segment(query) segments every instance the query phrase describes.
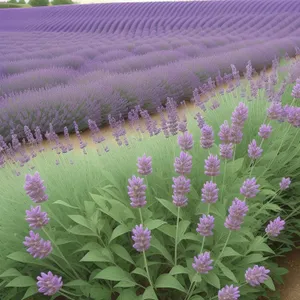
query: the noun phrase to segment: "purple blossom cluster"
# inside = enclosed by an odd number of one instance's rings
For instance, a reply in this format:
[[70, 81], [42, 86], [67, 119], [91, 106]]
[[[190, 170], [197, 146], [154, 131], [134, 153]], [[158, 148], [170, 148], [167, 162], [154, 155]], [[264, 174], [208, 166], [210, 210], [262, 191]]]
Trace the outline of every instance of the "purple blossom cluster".
[[242, 222], [243, 224], [243, 220], [247, 213], [249, 209], [245, 201], [242, 201], [237, 198], [236, 197], [233, 201], [232, 205], [230, 206], [228, 211], [229, 213], [224, 224], [227, 229], [232, 230], [239, 230], [241, 227]]

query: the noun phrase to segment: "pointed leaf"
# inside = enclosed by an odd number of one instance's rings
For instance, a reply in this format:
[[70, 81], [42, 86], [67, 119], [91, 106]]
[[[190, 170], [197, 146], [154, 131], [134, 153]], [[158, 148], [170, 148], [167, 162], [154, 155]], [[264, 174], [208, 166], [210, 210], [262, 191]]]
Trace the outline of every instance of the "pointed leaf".
[[116, 238], [119, 236], [120, 236], [126, 233], [131, 231], [131, 230], [128, 226], [124, 224], [121, 224], [117, 226], [113, 231], [109, 242], [111, 242]]
[[95, 275], [94, 279], [101, 279], [115, 281], [133, 281], [129, 273], [125, 271], [121, 268], [116, 266], [110, 266], [101, 271], [97, 274]]
[[38, 289], [36, 285], [35, 286], [31, 286], [29, 287], [21, 300], [27, 299], [32, 296], [38, 293]]
[[74, 280], [69, 282], [63, 285], [65, 286], [72, 287], [76, 287], [91, 286], [90, 283], [89, 283], [86, 281], [79, 279], [78, 280]]
[[146, 299], [153, 300], [158, 300], [157, 296], [156, 296], [155, 292], [151, 286], [149, 286], [149, 288], [148, 286], [144, 292], [142, 299], [143, 300], [148, 300]]
[[176, 278], [169, 274], [161, 274], [156, 281], [155, 286], [157, 288], [166, 288], [175, 289], [184, 292], [186, 292], [185, 288], [181, 285], [181, 284]]
[[57, 204], [67, 207], [79, 210], [79, 208], [75, 206], [73, 206], [69, 204], [64, 201], [60, 200], [58, 200], [52, 203], [53, 204]]
[[114, 284], [114, 288], [124, 288], [135, 287], [136, 285], [136, 283], [132, 281], [128, 282], [130, 281], [121, 281], [115, 285]]
[[[178, 210], [176, 206], [170, 201], [164, 199], [158, 198], [156, 197], [157, 200], [167, 209], [175, 216], [177, 217]], [[182, 218], [182, 214], [180, 210], [179, 214], [180, 218]]]
[[110, 257], [103, 251], [106, 249], [101, 249], [103, 250], [92, 250], [87, 253], [80, 261], [83, 262], [110, 262], [112, 261], [111, 257]]
[[169, 273], [170, 275], [183, 274], [187, 274], [188, 272], [186, 268], [180, 265], [176, 265], [178, 266], [174, 266]]
[[238, 256], [241, 256], [241, 254], [240, 254], [230, 247], [226, 247], [224, 250], [223, 255], [222, 253], [222, 257]]
[[157, 250], [172, 264], [175, 264], [173, 263], [173, 259], [172, 257], [168, 251], [162, 244], [163, 243], [159, 243], [161, 242], [153, 236], [152, 237], [151, 242], [151, 246]]
[[275, 291], [276, 289], [273, 281], [271, 277], [269, 277], [264, 283], [270, 290]]
[[153, 230], [160, 227], [161, 226], [165, 224], [166, 224], [166, 222], [156, 219], [158, 220], [149, 220], [145, 221], [145, 227], [149, 229], [149, 230]]
[[19, 276], [10, 281], [6, 286], [7, 287], [25, 287], [36, 286], [36, 282], [32, 277], [28, 276]]
[[208, 274], [204, 274], [203, 277], [203, 279], [209, 284], [217, 288], [218, 289], [220, 289], [220, 281], [217, 275], [212, 271], [211, 270]]
[[148, 279], [148, 277], [146, 271], [140, 268], [137, 268], [130, 273], [135, 274], [137, 274], [142, 276]]
[[190, 222], [186, 220], [182, 220], [182, 222], [181, 220], [178, 226], [178, 244], [184, 237], [184, 235], [190, 224]]
[[0, 277], [0, 278], [3, 277], [15, 277], [22, 276], [22, 275], [18, 270], [14, 268], [9, 268], [11, 269], [8, 269], [1, 274]]
[[237, 283], [238, 283], [238, 281], [235, 276], [233, 272], [227, 267], [219, 261], [218, 260], [218, 264], [220, 268], [223, 273], [223, 275], [224, 275], [233, 281]]
[[110, 246], [111, 250], [117, 255], [123, 259], [129, 262], [134, 265], [135, 264], [130, 255], [128, 251], [122, 246], [117, 244], [114, 244]]

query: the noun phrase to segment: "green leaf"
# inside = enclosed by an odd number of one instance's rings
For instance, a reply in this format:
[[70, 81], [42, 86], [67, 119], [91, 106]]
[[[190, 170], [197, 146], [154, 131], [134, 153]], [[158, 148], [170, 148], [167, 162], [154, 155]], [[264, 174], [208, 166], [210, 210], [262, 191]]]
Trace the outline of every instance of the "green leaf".
[[190, 222], [185, 220], [184, 220], [180, 221], [180, 222], [178, 226], [178, 244], [184, 237], [184, 235], [190, 224]]
[[80, 215], [68, 215], [68, 217], [74, 221], [76, 223], [85, 227], [89, 229], [91, 229], [91, 227], [87, 219], [84, 217]]
[[59, 238], [55, 241], [56, 245], [64, 245], [70, 243], [76, 243], [78, 242], [74, 239]]
[[136, 265], [135, 264], [130, 255], [128, 251], [122, 246], [117, 244], [114, 244], [110, 246], [111, 250], [117, 255], [123, 259], [134, 265]]
[[109, 242], [110, 243], [116, 238], [119, 236], [120, 236], [132, 230], [128, 227], [128, 226], [124, 224], [122, 224], [118, 225], [113, 231]]
[[56, 204], [71, 208], [79, 210], [79, 208], [75, 206], [73, 206], [61, 200], [58, 200], [54, 202], [51, 204]]
[[148, 277], [146, 271], [140, 268], [138, 268], [134, 269], [131, 273], [133, 274], [137, 274], [142, 276], [148, 279]]
[[218, 265], [225, 276], [232, 280], [233, 281], [237, 283], [238, 283], [238, 281], [235, 276], [233, 272], [227, 267], [219, 261], [218, 260]]
[[202, 241], [201, 240], [200, 236], [194, 233], [190, 232], [186, 233], [185, 233], [182, 239], [183, 240], [192, 240], [198, 242]]
[[230, 247], [226, 247], [224, 250], [223, 255], [222, 253], [222, 257], [238, 256], [241, 256], [241, 254], [237, 252], [233, 249]]
[[151, 241], [151, 246], [157, 250], [172, 264], [174, 264], [172, 256], [170, 254], [166, 248], [161, 244], [159, 240], [157, 240], [153, 235]]
[[156, 288], [166, 288], [175, 289], [183, 292], [187, 292], [186, 291], [185, 289], [176, 278], [169, 274], [161, 274], [157, 279], [155, 285]]
[[192, 300], [204, 300], [204, 298], [200, 297], [202, 296], [196, 295], [191, 298], [189, 299]]
[[91, 286], [89, 282], [79, 279], [78, 280], [74, 280], [69, 282], [65, 284], [64, 285], [64, 286], [71, 287], [78, 287], [87, 286]]
[[271, 277], [269, 277], [264, 283], [270, 290], [275, 291], [276, 289], [273, 281]]
[[[136, 299], [134, 300], [140, 299], [136, 294], [135, 290], [133, 289], [122, 289], [118, 298], [116, 299], [119, 300], [123, 300]], [[110, 299], [108, 298], [107, 298], [105, 299]], [[111, 299], [111, 296], [110, 297]]]
[[[156, 197], [157, 200], [167, 209], [175, 216], [177, 217], [178, 210], [176, 206], [170, 201], [164, 199], [158, 198]], [[180, 209], [179, 216], [181, 219], [182, 217], [182, 213]]]
[[112, 255], [108, 255], [107, 250], [108, 249], [103, 249], [99, 250], [92, 250], [87, 253], [80, 261], [81, 262], [112, 262], [113, 260], [111, 256]]
[[114, 284], [114, 288], [122, 288], [135, 287], [136, 285], [136, 283], [132, 281], [133, 282], [126, 281], [122, 281], [120, 282], [115, 285]]
[[15, 278], [6, 285], [6, 287], [25, 287], [36, 286], [36, 282], [32, 277], [28, 276], [20, 276]]
[[169, 273], [170, 275], [183, 274], [188, 274], [188, 272], [186, 268], [180, 265], [176, 265], [178, 266], [174, 266]]
[[261, 262], [267, 259], [265, 256], [264, 258], [262, 254], [254, 253], [256, 254], [251, 254], [244, 258], [239, 264], [242, 265], [246, 265], [246, 266], [251, 264]]
[[157, 229], [164, 234], [165, 234], [174, 239], [175, 241], [176, 231], [176, 227], [175, 225], [165, 224], [163, 225]]
[[261, 252], [259, 251], [275, 254], [273, 250], [265, 243], [264, 242], [264, 238], [260, 236], [257, 236], [250, 244], [250, 246], [248, 252]]
[[149, 229], [149, 230], [153, 230], [160, 227], [161, 226], [167, 223], [161, 220], [155, 219], [157, 220], [149, 220], [145, 221], [145, 227]]
[[97, 274], [95, 275], [94, 279], [101, 279], [115, 281], [125, 281], [134, 282], [131, 277], [129, 273], [125, 271], [121, 268], [116, 266], [110, 266], [101, 271]]
[[203, 279], [209, 284], [217, 288], [218, 289], [220, 289], [220, 281], [217, 275], [212, 271], [211, 271], [207, 274], [203, 274]]
[[0, 278], [3, 277], [13, 277], [22, 276], [22, 275], [18, 270], [14, 268], [9, 268], [11, 269], [8, 269], [1, 274], [0, 277]]
[[31, 286], [29, 287], [21, 300], [27, 299], [28, 298], [38, 293], [38, 289], [36, 285], [35, 286]]
[[[158, 300], [157, 296], [156, 296], [155, 292], [151, 286], [149, 286], [149, 288], [148, 286], [144, 292], [142, 299], [145, 300], [149, 299], [154, 300]], [[136, 297], [132, 298], [133, 299]], [[130, 298], [126, 299], [127, 300]]]
[[232, 174], [236, 174], [241, 168], [243, 164], [244, 160], [244, 158], [240, 158], [238, 159], [237, 159], [228, 163], [227, 164], [226, 170], [226, 174], [230, 175]]
[[81, 225], [76, 225], [71, 228], [67, 230], [69, 231], [69, 232], [76, 235], [91, 236], [96, 236], [97, 238], [97, 234], [90, 229], [85, 227]]

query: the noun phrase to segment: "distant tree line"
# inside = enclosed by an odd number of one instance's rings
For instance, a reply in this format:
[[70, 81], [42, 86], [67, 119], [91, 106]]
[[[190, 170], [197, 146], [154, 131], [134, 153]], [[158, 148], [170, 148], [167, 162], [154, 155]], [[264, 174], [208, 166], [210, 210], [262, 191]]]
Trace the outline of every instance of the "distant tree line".
[[[52, 0], [50, 5], [50, 3], [49, 0], [29, 0], [29, 2], [28, 4], [35, 7], [40, 6], [57, 5], [66, 5], [73, 4], [75, 3], [71, 0]], [[26, 4], [25, 0], [18, 0], [20, 1], [14, 0], [9, 0], [8, 3], [15, 4]]]

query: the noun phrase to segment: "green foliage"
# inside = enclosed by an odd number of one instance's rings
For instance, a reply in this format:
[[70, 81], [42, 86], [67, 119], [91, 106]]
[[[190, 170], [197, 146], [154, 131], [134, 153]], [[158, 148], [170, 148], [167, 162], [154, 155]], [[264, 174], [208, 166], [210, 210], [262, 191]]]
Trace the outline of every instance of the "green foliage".
[[31, 6], [35, 7], [44, 6], [48, 6], [49, 4], [49, 0], [30, 0], [29, 3]]
[[51, 3], [53, 5], [66, 5], [73, 4], [75, 3], [71, 0], [52, 0]]
[[[0, 221], [0, 236], [3, 246], [0, 256], [0, 280], [5, 288], [2, 299], [24, 299], [36, 294], [35, 278], [40, 272], [49, 270], [63, 277], [64, 289], [75, 299], [106, 300], [116, 296], [118, 300], [139, 299], [184, 299], [193, 281], [195, 287], [191, 300], [210, 299], [216, 297], [218, 290], [228, 284], [239, 286], [242, 300], [252, 300], [260, 296], [267, 296], [268, 290], [275, 290], [274, 283], [280, 283], [286, 271], [274, 262], [273, 258], [288, 251], [294, 246], [293, 237], [299, 234], [300, 223], [299, 218], [300, 173], [299, 169], [300, 147], [297, 128], [288, 128], [288, 124], [272, 121], [273, 132], [270, 139], [263, 143], [263, 155], [253, 168], [251, 176], [257, 177], [261, 192], [253, 199], [248, 200], [249, 211], [240, 230], [232, 233], [227, 243], [228, 230], [223, 225], [232, 199], [239, 196], [239, 189], [245, 179], [250, 177], [251, 163], [247, 156], [247, 146], [253, 138], [258, 139], [258, 129], [265, 119], [265, 112], [269, 105], [261, 90], [257, 100], [246, 103], [249, 108], [249, 118], [245, 125], [243, 142], [237, 146], [235, 160], [227, 162], [225, 171], [225, 161], [221, 165], [221, 175], [215, 178], [222, 195], [216, 204], [211, 205], [210, 213], [215, 217], [214, 236], [205, 238], [204, 251], [209, 251], [216, 264], [208, 274], [197, 275], [192, 267], [193, 257], [200, 253], [203, 239], [196, 231], [197, 223], [201, 215], [207, 212], [207, 205], [201, 202], [201, 188], [209, 178], [204, 175], [204, 162], [209, 152], [199, 147], [200, 132], [193, 118], [195, 112], [188, 111], [188, 129], [193, 134], [195, 145], [190, 152], [193, 157], [193, 168], [189, 177], [192, 183], [188, 206], [180, 209], [178, 223], [176, 223], [178, 211], [172, 202], [172, 177], [176, 176], [173, 165], [175, 156], [180, 153], [175, 135], [166, 139], [161, 135], [145, 139], [141, 143], [131, 136], [128, 150], [110, 144], [111, 151], [99, 157], [96, 152], [89, 151], [88, 155], [82, 155], [76, 152], [57, 157], [56, 153], [50, 153], [35, 158], [34, 165], [47, 185], [48, 201], [41, 205], [50, 217], [50, 224], [46, 227], [51, 238], [57, 247], [50, 256], [43, 260], [33, 259], [25, 250], [22, 243], [29, 230], [24, 218], [24, 211], [32, 204], [23, 189], [24, 176], [29, 170], [21, 169], [21, 176], [15, 177], [9, 167], [1, 170], [0, 203], [2, 209]], [[152, 232], [151, 247], [144, 255], [132, 248], [131, 230], [140, 220], [139, 211], [131, 207], [127, 191], [127, 180], [136, 172], [136, 159], [145, 153], [153, 157], [153, 174], [147, 176], [147, 205], [140, 210], [145, 224]], [[207, 111], [205, 117], [207, 123], [213, 126], [215, 133], [224, 120], [230, 120], [231, 113], [240, 100], [227, 96], [220, 109]], [[270, 277], [263, 285], [255, 288], [245, 284], [244, 271], [256, 264], [262, 265], [271, 270]], [[279, 215], [287, 221], [285, 233], [271, 240], [264, 237], [264, 229], [269, 220]], [[291, 188], [284, 193], [278, 194], [278, 184], [283, 176], [293, 178]], [[216, 145], [209, 151], [217, 155], [219, 142], [216, 133]], [[276, 156], [283, 135], [286, 140]], [[176, 246], [178, 250], [177, 261], [173, 258]], [[285, 94], [285, 104], [292, 100]], [[57, 159], [61, 162], [58, 166], [53, 162]], [[71, 158], [76, 164], [68, 164]]]

